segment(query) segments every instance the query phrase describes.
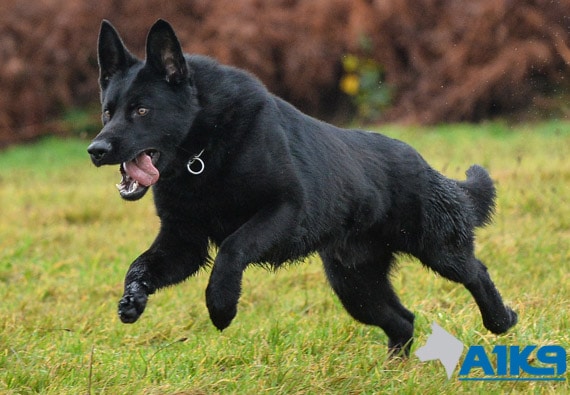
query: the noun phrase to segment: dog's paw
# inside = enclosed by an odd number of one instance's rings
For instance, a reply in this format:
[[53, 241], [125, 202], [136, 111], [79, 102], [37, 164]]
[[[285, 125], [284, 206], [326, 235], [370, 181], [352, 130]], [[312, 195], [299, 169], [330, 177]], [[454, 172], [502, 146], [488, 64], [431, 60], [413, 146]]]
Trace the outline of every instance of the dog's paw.
[[145, 309], [148, 297], [145, 293], [138, 292], [140, 293], [126, 293], [123, 297], [119, 302], [118, 307], [118, 314], [120, 318], [123, 323], [132, 323], [136, 322]]
[[390, 359], [399, 358], [405, 358], [409, 357], [412, 343], [413, 341], [411, 337], [408, 341], [393, 341], [391, 338], [388, 343], [388, 355]]
[[217, 329], [221, 331], [228, 327], [237, 313], [237, 304], [238, 302], [236, 298], [229, 295], [223, 295], [223, 293], [218, 293], [214, 291], [209, 286], [206, 291], [206, 303], [212, 323], [216, 326]]
[[505, 307], [505, 316], [501, 319], [497, 319], [490, 321], [484, 321], [484, 324], [487, 329], [493, 333], [498, 334], [502, 334], [506, 332], [511, 328], [518, 322], [518, 318], [517, 313], [513, 311], [510, 307]]

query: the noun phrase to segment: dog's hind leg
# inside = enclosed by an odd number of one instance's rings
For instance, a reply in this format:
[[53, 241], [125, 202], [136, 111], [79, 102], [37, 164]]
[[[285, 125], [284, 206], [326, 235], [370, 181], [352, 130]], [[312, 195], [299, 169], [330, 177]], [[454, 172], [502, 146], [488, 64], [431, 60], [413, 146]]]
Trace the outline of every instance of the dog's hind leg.
[[[320, 251], [329, 282], [345, 308], [353, 318], [365, 324], [378, 326], [383, 329], [389, 339], [388, 343], [390, 354], [394, 356], [398, 355], [409, 356], [412, 340], [414, 315], [402, 305], [392, 288], [388, 277], [392, 259], [392, 254], [384, 254], [380, 257], [371, 255], [362, 262], [357, 262], [350, 252], [345, 252], [341, 255], [334, 251]], [[362, 257], [361, 253], [356, 255]]]
[[481, 312], [484, 325], [487, 329], [496, 334], [500, 334], [505, 332], [517, 323], [518, 318], [516, 313], [509, 307], [505, 306], [501, 296], [491, 279], [486, 267], [480, 261], [473, 257], [471, 261], [474, 267], [477, 267], [477, 275], [470, 281], [464, 284], [473, 296]]
[[419, 258], [423, 263], [448, 279], [462, 284], [470, 291], [480, 310], [484, 325], [487, 329], [496, 334], [500, 334], [505, 332], [517, 323], [517, 315], [512, 309], [505, 305], [500, 294], [491, 279], [486, 267], [477, 259], [473, 255], [471, 251], [460, 254], [452, 254], [443, 250], [439, 250], [436, 254], [428, 258]]

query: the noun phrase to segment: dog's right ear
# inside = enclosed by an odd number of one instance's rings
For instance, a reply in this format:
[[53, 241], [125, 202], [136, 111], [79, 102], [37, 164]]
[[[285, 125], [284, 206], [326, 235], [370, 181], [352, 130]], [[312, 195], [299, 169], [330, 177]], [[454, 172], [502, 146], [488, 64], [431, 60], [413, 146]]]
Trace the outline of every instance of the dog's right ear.
[[116, 30], [109, 21], [103, 20], [99, 34], [98, 45], [98, 58], [100, 73], [99, 80], [101, 88], [104, 89], [108, 86], [109, 81], [114, 74], [120, 71], [124, 71], [136, 63], [139, 60], [131, 54], [126, 48], [121, 38]]

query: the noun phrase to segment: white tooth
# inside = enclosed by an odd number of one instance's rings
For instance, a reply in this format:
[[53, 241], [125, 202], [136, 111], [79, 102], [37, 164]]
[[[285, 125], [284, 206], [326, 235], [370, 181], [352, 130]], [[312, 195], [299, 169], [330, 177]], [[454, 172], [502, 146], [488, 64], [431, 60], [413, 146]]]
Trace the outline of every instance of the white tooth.
[[131, 187], [129, 189], [129, 193], [131, 193], [137, 190], [139, 186], [139, 185], [138, 181], [134, 181], [131, 185]]
[[122, 191], [123, 187], [122, 188], [122, 184], [116, 184], [116, 188], [120, 191]]

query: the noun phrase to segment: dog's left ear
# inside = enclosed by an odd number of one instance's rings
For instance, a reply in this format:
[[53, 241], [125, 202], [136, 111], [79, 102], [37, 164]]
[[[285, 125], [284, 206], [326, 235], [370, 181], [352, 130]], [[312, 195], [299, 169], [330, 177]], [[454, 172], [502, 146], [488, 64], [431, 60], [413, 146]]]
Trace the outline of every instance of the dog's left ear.
[[147, 36], [146, 49], [146, 61], [158, 72], [164, 75], [166, 79], [169, 83], [178, 84], [188, 79], [188, 68], [179, 42], [171, 25], [163, 20], [158, 20], [151, 28]]

